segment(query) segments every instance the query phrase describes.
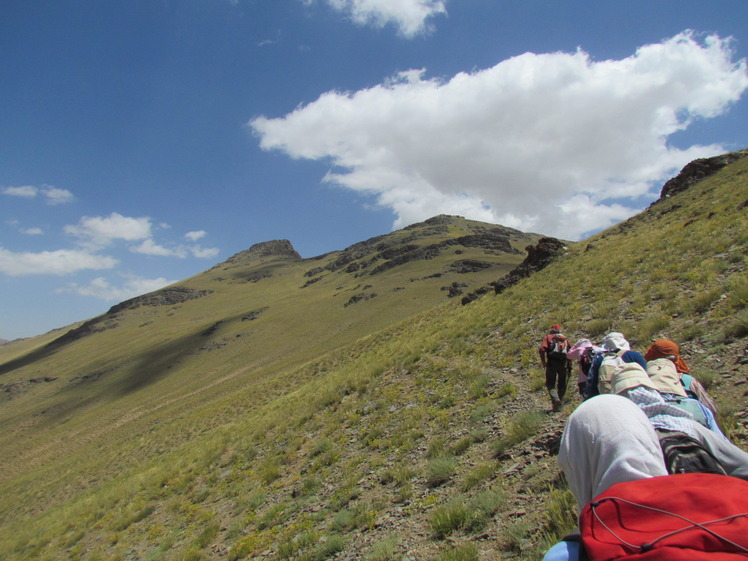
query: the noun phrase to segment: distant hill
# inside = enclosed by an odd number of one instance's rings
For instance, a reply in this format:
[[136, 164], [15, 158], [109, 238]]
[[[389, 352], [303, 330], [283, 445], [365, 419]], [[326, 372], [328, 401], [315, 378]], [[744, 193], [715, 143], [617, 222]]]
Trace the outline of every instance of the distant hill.
[[748, 368], [748, 218], [748, 158], [739, 153], [688, 165], [650, 209], [580, 243], [562, 243], [536, 268], [527, 257], [543, 245], [540, 236], [446, 215], [312, 259], [302, 259], [286, 239], [258, 244], [203, 273], [156, 292], [118, 304], [103, 315], [47, 335], [0, 346], [0, 558], [5, 559], [192, 559], [537, 559], [543, 548], [574, 523], [571, 501], [554, 459], [564, 419], [576, 404], [573, 399], [560, 414], [551, 413], [537, 359], [536, 345], [551, 323], [561, 323], [569, 337], [598, 339], [611, 328], [624, 332], [635, 347], [644, 350], [653, 339], [664, 336], [679, 342], [686, 359], [720, 404], [720, 425], [738, 445], [748, 444], [748, 412], [743, 395]]

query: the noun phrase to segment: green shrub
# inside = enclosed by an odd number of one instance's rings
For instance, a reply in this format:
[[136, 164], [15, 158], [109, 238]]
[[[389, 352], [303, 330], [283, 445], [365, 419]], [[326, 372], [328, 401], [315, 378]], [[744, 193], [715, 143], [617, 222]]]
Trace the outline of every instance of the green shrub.
[[690, 373], [695, 379], [699, 381], [706, 390], [713, 388], [718, 382], [718, 375], [714, 370], [705, 368], [695, 368]]
[[545, 415], [539, 411], [530, 411], [522, 413], [509, 423], [502, 437], [496, 443], [494, 447], [494, 452], [497, 456], [502, 454], [510, 447], [522, 442], [531, 436], [538, 430], [545, 419]]
[[477, 547], [471, 543], [465, 543], [457, 546], [440, 554], [436, 561], [478, 561], [479, 557], [479, 553]]
[[442, 506], [436, 508], [431, 518], [431, 528], [436, 538], [442, 539], [458, 531], [467, 532], [473, 532], [481, 530], [489, 519], [497, 512], [504, 500], [503, 494], [495, 491], [486, 491], [467, 501], [460, 499], [454, 499]]
[[476, 467], [465, 474], [461, 483], [461, 488], [466, 491], [474, 487], [480, 483], [490, 478], [496, 472], [496, 464], [487, 462], [477, 465]]
[[394, 482], [396, 485], [401, 486], [407, 483], [415, 476], [415, 472], [410, 467], [402, 465], [398, 465], [393, 467], [388, 468], [383, 471], [381, 478], [382, 483], [386, 484]]
[[455, 474], [457, 467], [457, 462], [453, 457], [445, 456], [434, 458], [428, 462], [426, 469], [426, 482], [429, 487], [436, 487], [446, 482]]
[[448, 445], [446, 439], [441, 437], [437, 437], [429, 443], [429, 446], [427, 452], [426, 457], [432, 459], [441, 457], [449, 455], [449, 450]]
[[572, 531], [577, 527], [576, 502], [571, 492], [568, 488], [561, 489], [554, 488], [547, 492], [547, 499], [545, 505], [545, 521], [539, 548], [542, 551], [546, 550]]
[[397, 541], [393, 537], [389, 537], [374, 545], [370, 554], [366, 557], [366, 561], [393, 561], [402, 557], [395, 554], [397, 546]]
[[748, 309], [744, 309], [734, 315], [731, 322], [726, 325], [723, 330], [723, 336], [726, 341], [730, 341], [748, 336]]
[[325, 438], [316, 443], [310, 452], [310, 457], [315, 457], [322, 454], [330, 451], [333, 447], [333, 443], [329, 438]]

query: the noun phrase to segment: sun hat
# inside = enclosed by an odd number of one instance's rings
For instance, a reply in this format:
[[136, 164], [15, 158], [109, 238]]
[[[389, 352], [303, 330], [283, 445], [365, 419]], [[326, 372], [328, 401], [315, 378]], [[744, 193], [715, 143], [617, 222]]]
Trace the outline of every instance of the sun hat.
[[606, 335], [603, 340], [602, 345], [605, 350], [608, 351], [630, 350], [630, 345], [623, 335], [618, 332], [611, 332]]
[[655, 390], [659, 390], [644, 368], [636, 362], [626, 363], [614, 371], [610, 381], [611, 385], [611, 393], [619, 394], [629, 389], [643, 386]]
[[674, 394], [683, 397], [687, 397], [686, 391], [680, 381], [680, 376], [672, 360], [665, 358], [659, 358], [647, 362], [647, 372], [658, 390], [662, 393]]

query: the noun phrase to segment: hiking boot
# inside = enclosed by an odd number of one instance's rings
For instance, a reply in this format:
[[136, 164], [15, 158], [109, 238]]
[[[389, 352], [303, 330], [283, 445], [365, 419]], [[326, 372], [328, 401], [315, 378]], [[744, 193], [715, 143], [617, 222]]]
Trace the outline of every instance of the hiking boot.
[[560, 411], [562, 407], [562, 402], [556, 389], [549, 390], [549, 395], [551, 399], [553, 412], [557, 412]]

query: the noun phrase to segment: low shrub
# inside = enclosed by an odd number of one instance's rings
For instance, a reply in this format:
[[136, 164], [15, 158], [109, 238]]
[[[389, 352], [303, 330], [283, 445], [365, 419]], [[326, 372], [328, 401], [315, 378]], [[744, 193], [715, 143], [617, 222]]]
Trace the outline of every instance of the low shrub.
[[446, 482], [455, 474], [457, 467], [457, 462], [453, 457], [445, 456], [434, 458], [428, 462], [426, 469], [426, 482], [429, 487], [436, 487]]

